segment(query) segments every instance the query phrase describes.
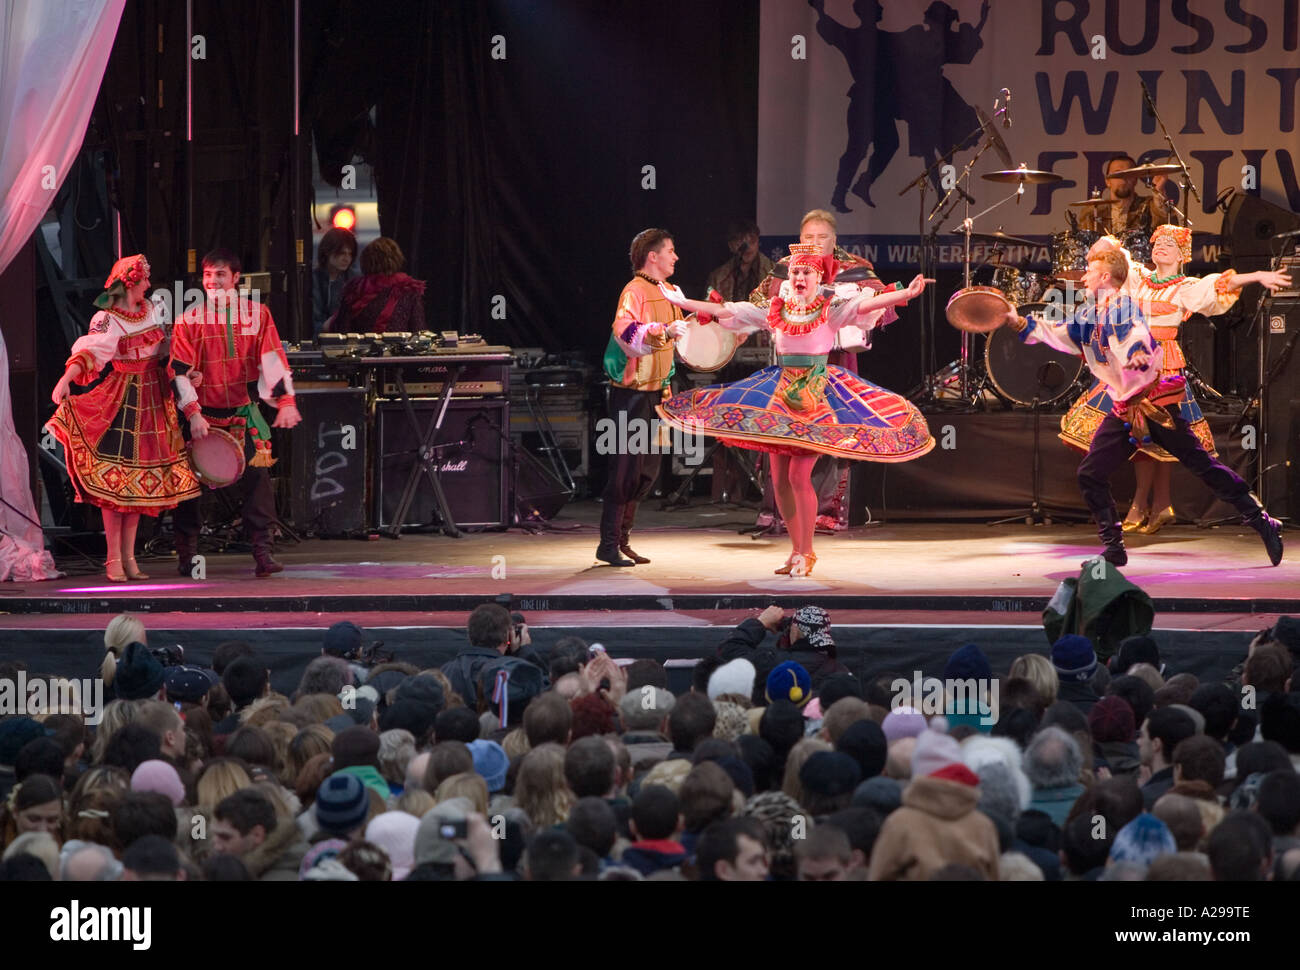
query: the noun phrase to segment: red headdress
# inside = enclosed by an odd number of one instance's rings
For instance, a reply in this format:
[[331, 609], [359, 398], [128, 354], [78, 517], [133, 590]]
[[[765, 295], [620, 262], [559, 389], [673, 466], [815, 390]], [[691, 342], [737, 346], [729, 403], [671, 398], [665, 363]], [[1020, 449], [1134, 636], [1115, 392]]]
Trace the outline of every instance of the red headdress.
[[150, 267], [146, 258], [141, 253], [132, 256], [124, 257], [116, 261], [104, 285], [104, 290], [94, 301], [95, 305], [105, 309], [111, 306], [120, 299], [124, 299], [128, 288], [138, 285], [150, 273]]
[[1192, 232], [1190, 228], [1168, 224], [1157, 227], [1152, 233], [1150, 240], [1153, 246], [1161, 236], [1170, 236], [1179, 249], [1181, 256], [1181, 262], [1185, 263], [1190, 262], [1192, 255]]

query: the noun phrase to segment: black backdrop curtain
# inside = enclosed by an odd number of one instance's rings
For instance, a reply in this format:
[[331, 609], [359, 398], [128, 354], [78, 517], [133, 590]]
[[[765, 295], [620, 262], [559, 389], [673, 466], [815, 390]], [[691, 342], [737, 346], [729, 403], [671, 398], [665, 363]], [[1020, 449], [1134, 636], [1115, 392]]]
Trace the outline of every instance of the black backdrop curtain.
[[[429, 281], [426, 303], [431, 328], [480, 332], [493, 341], [600, 355], [619, 291], [630, 275], [626, 253], [632, 237], [643, 228], [660, 225], [674, 231], [681, 260], [675, 281], [699, 295], [708, 272], [726, 259], [726, 224], [755, 212], [757, 126], [758, 4], [755, 0], [668, 0], [654, 5], [570, 0], [543, 4], [491, 0], [481, 3], [445, 2], [411, 6], [377, 69], [385, 79], [378, 101], [375, 161], [382, 232], [395, 238], [407, 253], [412, 275]], [[505, 320], [492, 319], [492, 300], [505, 297]], [[646, 165], [654, 166], [655, 189], [641, 188]], [[494, 37], [504, 38], [504, 59], [493, 59]]]

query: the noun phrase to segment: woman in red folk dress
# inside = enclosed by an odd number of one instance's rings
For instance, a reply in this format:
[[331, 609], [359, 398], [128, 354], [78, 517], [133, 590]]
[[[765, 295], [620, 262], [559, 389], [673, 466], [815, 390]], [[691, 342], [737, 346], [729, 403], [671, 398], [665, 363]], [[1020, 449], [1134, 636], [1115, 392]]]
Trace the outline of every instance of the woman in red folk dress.
[[[106, 576], [115, 583], [149, 578], [137, 569], [134, 548], [140, 513], [154, 516], [200, 494], [199, 486], [185, 451], [166, 368], [165, 333], [152, 302], [146, 299], [150, 268], [142, 254], [117, 260], [96, 303], [101, 309], [90, 321], [89, 332], [75, 342], [64, 374], [51, 395], [58, 408], [46, 426], [63, 445], [77, 501], [93, 503], [102, 510], [107, 543]], [[113, 373], [97, 387], [84, 395], [70, 396], [70, 384], [88, 385], [111, 363]]]

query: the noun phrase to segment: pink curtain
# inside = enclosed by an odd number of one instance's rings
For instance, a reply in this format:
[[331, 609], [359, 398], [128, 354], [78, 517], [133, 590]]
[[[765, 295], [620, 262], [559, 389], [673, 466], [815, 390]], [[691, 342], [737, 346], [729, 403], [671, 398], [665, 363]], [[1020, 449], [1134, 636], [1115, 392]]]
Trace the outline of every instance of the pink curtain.
[[[0, 0], [0, 273], [37, 228], [79, 151], [126, 0]], [[29, 463], [13, 425], [7, 351], [0, 336], [0, 499], [0, 580], [31, 581], [57, 577], [53, 561], [47, 552], [28, 483]]]

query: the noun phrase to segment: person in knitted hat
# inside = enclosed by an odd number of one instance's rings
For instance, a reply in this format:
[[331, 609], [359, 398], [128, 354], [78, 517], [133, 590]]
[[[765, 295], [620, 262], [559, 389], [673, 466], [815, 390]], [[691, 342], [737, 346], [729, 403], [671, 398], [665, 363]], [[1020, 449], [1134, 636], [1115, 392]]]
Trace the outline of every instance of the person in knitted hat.
[[1136, 776], [1141, 767], [1140, 754], [1136, 739], [1135, 718], [1131, 706], [1123, 699], [1114, 695], [1108, 695], [1097, 702], [1088, 714], [1088, 722], [1095, 748], [1095, 764], [1105, 764], [1113, 776], [1126, 775]]
[[392, 866], [392, 881], [401, 881], [414, 867], [414, 853], [416, 836], [420, 825], [420, 819], [406, 812], [390, 811], [379, 814], [369, 822], [365, 832], [365, 840], [376, 845], [386, 853]]
[[144, 643], [131, 643], [123, 651], [117, 663], [113, 686], [119, 700], [136, 700], [154, 698], [165, 699], [165, 668]]
[[474, 771], [485, 779], [489, 795], [495, 794], [505, 789], [509, 760], [500, 744], [491, 740], [479, 738], [472, 741], [467, 745], [473, 759]]
[[912, 760], [912, 780], [902, 793], [902, 805], [884, 821], [873, 851], [868, 876], [870, 881], [927, 880], [937, 871], [949, 865], [971, 866], [992, 882], [998, 880], [999, 840], [995, 824], [977, 809], [980, 795], [977, 776], [961, 762], [959, 744], [949, 736], [929, 729], [917, 737]]
[[734, 694], [748, 699], [752, 696], [756, 674], [755, 666], [748, 659], [738, 658], [718, 667], [709, 678], [707, 692], [708, 699], [715, 701], [723, 694]]
[[327, 777], [317, 791], [313, 806], [317, 823], [321, 832], [342, 838], [349, 838], [365, 825], [370, 811], [370, 801], [365, 784], [357, 776], [344, 772], [338, 772]]
[[1113, 676], [1125, 675], [1135, 664], [1147, 663], [1163, 674], [1164, 666], [1160, 660], [1158, 646], [1151, 637], [1144, 635], [1135, 635], [1126, 638], [1120, 642], [1118, 649], [1109, 662], [1110, 669]]
[[771, 878], [775, 881], [793, 881], [796, 876], [796, 866], [793, 849], [796, 824], [802, 824], [805, 832], [814, 828], [816, 823], [799, 803], [782, 791], [769, 791], [757, 794], [746, 801], [741, 815], [758, 820], [764, 827], [770, 854], [769, 859]]
[[[136, 566], [135, 543], [140, 514], [154, 517], [200, 495], [199, 484], [185, 451], [162, 350], [167, 347], [167, 335], [154, 303], [145, 297], [150, 285], [150, 265], [142, 254], [119, 258], [94, 303], [101, 309], [91, 317], [87, 333], [74, 342], [64, 373], [50, 396], [58, 408], [45, 427], [65, 449], [66, 467], [77, 502], [90, 502], [102, 511], [107, 546], [106, 577], [115, 583], [149, 578]], [[85, 394], [71, 396], [71, 385], [89, 386], [111, 362], [109, 377]]]
[[1098, 661], [1091, 641], [1086, 637], [1071, 634], [1060, 637], [1052, 646], [1051, 660], [1059, 681], [1057, 701], [1068, 701], [1080, 709], [1085, 716], [1099, 698], [1091, 683], [1092, 678], [1097, 669]]
[[887, 817], [901, 805], [902, 788], [898, 781], [882, 776], [878, 776], [864, 780], [855, 790], [851, 803], [854, 807], [866, 807], [875, 810], [883, 817]]
[[822, 284], [832, 285], [839, 265], [815, 244], [791, 245], [788, 280], [767, 307], [745, 302], [718, 304], [688, 300], [679, 288], [660, 283], [659, 289], [674, 306], [711, 316], [720, 327], [738, 332], [772, 331], [780, 362], [738, 382], [685, 391], [655, 408], [668, 425], [693, 434], [703, 433], [739, 447], [771, 453], [777, 503], [791, 539], [792, 553], [776, 573], [799, 577], [810, 575], [817, 558], [812, 551], [818, 499], [810, 477], [820, 453], [857, 460], [904, 461], [922, 456], [935, 446], [922, 414], [906, 400], [826, 362], [838, 330], [845, 326], [872, 329], [889, 308], [921, 294], [928, 280], [919, 274], [907, 288], [878, 293], [866, 288], [845, 299], [823, 293]]
[[818, 751], [809, 756], [800, 770], [799, 780], [807, 796], [806, 807], [811, 815], [818, 817], [827, 816], [849, 806], [852, 795], [861, 780], [861, 769], [852, 757], [841, 752], [827, 751]]
[[891, 743], [902, 738], [916, 737], [926, 730], [926, 721], [924, 716], [914, 707], [903, 705], [892, 709], [884, 719], [881, 726], [887, 742]]
[[778, 699], [787, 700], [801, 708], [805, 706], [812, 697], [811, 680], [806, 670], [799, 664], [793, 661], [785, 661], [772, 670], [766, 680], [765, 695], [769, 704]]
[[996, 697], [995, 677], [987, 657], [976, 644], [966, 644], [952, 654], [945, 665], [942, 678], [947, 686], [944, 710], [950, 729], [959, 725], [967, 725], [982, 733], [989, 734], [997, 717], [991, 715]]
[[853, 758], [858, 765], [863, 779], [869, 779], [878, 776], [884, 769], [887, 757], [888, 742], [881, 726], [870, 720], [859, 720], [850, 725], [834, 743], [837, 751], [843, 752]]
[[[725, 663], [739, 659], [750, 661], [756, 671], [752, 698], [755, 704], [764, 704], [766, 683], [772, 671], [783, 662], [796, 662], [807, 672], [813, 693], [818, 693], [830, 679], [850, 676], [850, 670], [837, 660], [835, 642], [831, 635], [829, 614], [823, 608], [812, 606], [800, 607], [787, 618], [782, 607], [773, 605], [737, 625], [718, 649], [717, 657]], [[766, 643], [768, 633], [778, 634], [775, 643]]]
[[175, 808], [181, 806], [185, 799], [185, 788], [175, 768], [167, 762], [159, 760], [148, 760], [141, 763], [131, 775], [131, 791], [156, 792], [165, 795]]
[[716, 720], [714, 730], [714, 737], [729, 741], [734, 741], [742, 735], [749, 732], [749, 720], [745, 709], [734, 703], [726, 701], [715, 702]]
[[1119, 830], [1111, 847], [1107, 865], [1125, 862], [1135, 863], [1145, 869], [1158, 857], [1178, 851], [1176, 842], [1167, 825], [1150, 812], [1143, 812]]

